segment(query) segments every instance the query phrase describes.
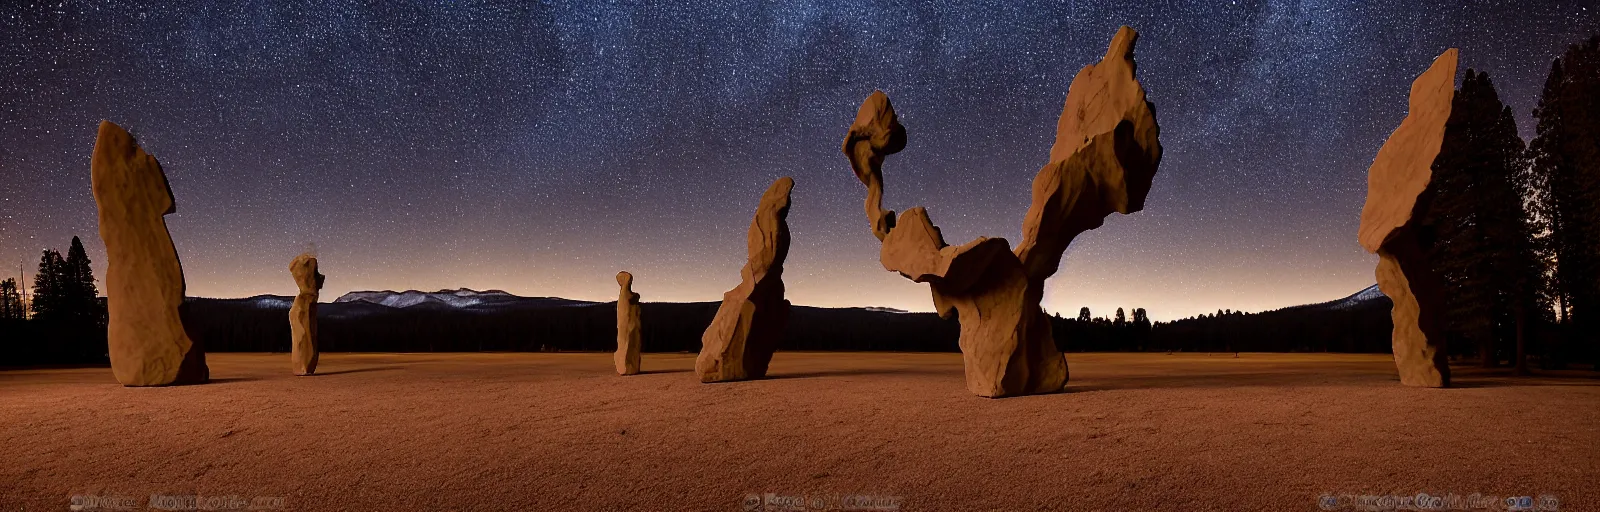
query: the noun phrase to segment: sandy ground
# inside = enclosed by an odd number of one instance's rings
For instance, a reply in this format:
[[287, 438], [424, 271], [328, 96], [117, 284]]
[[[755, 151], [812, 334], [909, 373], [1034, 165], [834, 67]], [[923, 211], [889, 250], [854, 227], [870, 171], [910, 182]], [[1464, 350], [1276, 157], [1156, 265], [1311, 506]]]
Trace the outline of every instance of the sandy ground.
[[616, 377], [609, 354], [323, 354], [319, 377], [292, 377], [287, 354], [212, 354], [212, 384], [169, 388], [122, 388], [105, 368], [0, 371], [0, 511], [66, 509], [75, 495], [104, 498], [79, 504], [184, 505], [176, 496], [202, 496], [201, 507], [281, 506], [291, 510], [775, 510], [789, 498], [840, 510], [853, 495], [910, 510], [1317, 510], [1321, 494], [1555, 496], [1562, 510], [1600, 510], [1600, 379], [1578, 376], [1522, 378], [1459, 370], [1460, 389], [1402, 388], [1387, 356], [1246, 354], [1070, 354], [1072, 380], [1064, 394], [991, 400], [966, 393], [959, 354], [778, 353], [768, 381], [698, 384], [690, 354], [646, 354], [642, 376]]

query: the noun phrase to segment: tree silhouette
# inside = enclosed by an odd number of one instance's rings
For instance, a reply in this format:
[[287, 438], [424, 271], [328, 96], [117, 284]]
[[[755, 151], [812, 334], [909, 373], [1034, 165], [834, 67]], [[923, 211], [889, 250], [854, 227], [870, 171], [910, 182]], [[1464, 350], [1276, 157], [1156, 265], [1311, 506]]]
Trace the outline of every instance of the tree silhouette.
[[1553, 62], [1534, 114], [1538, 120], [1535, 139], [1530, 143], [1528, 154], [1532, 163], [1527, 181], [1535, 192], [1534, 207], [1548, 234], [1541, 245], [1546, 261], [1552, 261], [1550, 292], [1559, 323], [1566, 324], [1579, 340], [1588, 341], [1582, 347], [1592, 362], [1597, 349], [1595, 333], [1600, 326], [1600, 209], [1594, 206], [1600, 203], [1600, 35], [1570, 47]]
[[1454, 99], [1440, 151], [1432, 166], [1436, 195], [1423, 214], [1424, 223], [1433, 226], [1437, 238], [1430, 254], [1446, 284], [1446, 320], [1452, 335], [1470, 343], [1461, 346], [1476, 346], [1481, 364], [1494, 367], [1502, 358], [1502, 347], [1516, 347], [1526, 331], [1530, 312], [1540, 311], [1541, 268], [1535, 248], [1535, 225], [1525, 204], [1525, 152], [1510, 109], [1502, 104], [1487, 74], [1469, 69]]
[[71, 240], [68, 252], [61, 267], [62, 303], [63, 314], [74, 321], [82, 322], [86, 325], [95, 325], [99, 323], [97, 289], [90, 261], [79, 238], [75, 235]]
[[1126, 325], [1126, 316], [1123, 308], [1119, 307], [1115, 312], [1114, 325], [1120, 327]]
[[34, 278], [32, 308], [35, 321], [54, 321], [63, 319], [63, 271], [65, 263], [59, 252], [52, 249], [44, 249], [42, 254], [37, 273]]
[[25, 313], [17, 283], [15, 278], [10, 278], [0, 281], [0, 319], [7, 320], [21, 320], [25, 318]]
[[1087, 307], [1081, 307], [1076, 321], [1083, 322], [1089, 322], [1092, 318], [1090, 309]]

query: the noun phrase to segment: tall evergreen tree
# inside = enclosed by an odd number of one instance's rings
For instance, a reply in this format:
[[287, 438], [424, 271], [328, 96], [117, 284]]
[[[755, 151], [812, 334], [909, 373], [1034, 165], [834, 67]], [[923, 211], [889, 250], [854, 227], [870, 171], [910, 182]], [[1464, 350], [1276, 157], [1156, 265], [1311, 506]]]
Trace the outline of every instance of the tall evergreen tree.
[[19, 289], [15, 278], [9, 278], [0, 282], [0, 320], [19, 320], [25, 318], [25, 315]]
[[1535, 226], [1524, 201], [1524, 144], [1518, 136], [1512, 111], [1501, 103], [1487, 74], [1469, 69], [1454, 100], [1439, 154], [1433, 165], [1436, 195], [1425, 215], [1425, 222], [1433, 226], [1438, 239], [1432, 254], [1447, 287], [1447, 322], [1461, 339], [1474, 343], [1485, 366], [1495, 365], [1501, 358], [1499, 349], [1523, 340], [1531, 311], [1540, 310], [1539, 290], [1543, 275], [1535, 250]]
[[34, 277], [32, 309], [36, 320], [47, 321], [61, 320], [64, 316], [63, 307], [63, 284], [64, 278], [63, 274], [65, 263], [59, 252], [51, 249], [45, 249], [42, 254], [37, 273]]
[[1090, 309], [1087, 307], [1082, 307], [1079, 312], [1077, 319], [1077, 321], [1082, 322], [1088, 322], [1092, 320]]
[[1570, 46], [1562, 56], [1553, 62], [1534, 114], [1538, 119], [1536, 135], [1528, 150], [1532, 163], [1529, 182], [1538, 192], [1535, 205], [1548, 234], [1544, 244], [1547, 260], [1552, 261], [1551, 288], [1558, 320], [1569, 325], [1580, 339], [1587, 338], [1591, 355], [1600, 345], [1595, 333], [1600, 330], [1600, 206], [1600, 152], [1600, 35], [1584, 43]]
[[79, 238], [74, 235], [61, 270], [63, 310], [66, 316], [76, 321], [92, 324], [98, 322], [99, 316], [98, 293], [89, 259]]

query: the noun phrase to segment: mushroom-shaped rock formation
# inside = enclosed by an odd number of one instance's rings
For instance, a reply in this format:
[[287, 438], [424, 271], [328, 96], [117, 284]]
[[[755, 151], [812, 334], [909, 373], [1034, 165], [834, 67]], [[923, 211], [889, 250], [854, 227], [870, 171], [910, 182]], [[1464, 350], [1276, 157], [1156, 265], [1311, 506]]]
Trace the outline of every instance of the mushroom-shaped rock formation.
[[314, 375], [319, 356], [317, 340], [317, 320], [316, 315], [319, 292], [323, 285], [325, 277], [318, 270], [318, 259], [310, 254], [301, 254], [292, 261], [289, 268], [298, 288], [298, 293], [290, 310], [289, 315], [292, 338], [291, 355], [292, 370], [295, 375]]
[[619, 375], [631, 375], [638, 374], [640, 370], [640, 359], [641, 333], [640, 318], [641, 314], [640, 295], [633, 292], [631, 288], [633, 277], [630, 272], [622, 271], [617, 274], [616, 279], [620, 287], [617, 309], [617, 347], [614, 357], [615, 368]]
[[1159, 128], [1141, 85], [1134, 78], [1133, 52], [1138, 33], [1122, 26], [1101, 62], [1083, 67], [1069, 87], [1049, 163], [1040, 170], [1033, 183], [1031, 205], [1024, 220], [1022, 242], [1013, 250], [1005, 239], [981, 237], [963, 246], [948, 246], [922, 207], [911, 208], [898, 217], [882, 208], [882, 164], [886, 156], [904, 149], [906, 135], [887, 96], [877, 90], [860, 107], [842, 147], [860, 181], [869, 188], [865, 208], [873, 233], [883, 242], [879, 258], [884, 267], [917, 282], [929, 282], [936, 311], [947, 318], [955, 314], [961, 323], [960, 346], [963, 353], [968, 390], [982, 397], [998, 397], [1059, 391], [1068, 379], [1068, 367], [1053, 339], [1048, 318], [1040, 306], [1045, 280], [1056, 272], [1065, 249], [1077, 234], [1100, 226], [1111, 212], [1130, 213], [1140, 210], [1160, 161]]
[[786, 221], [793, 184], [792, 178], [782, 177], [775, 181], [765, 192], [747, 234], [748, 260], [741, 271], [742, 281], [738, 286], [727, 292], [712, 322], [702, 336], [702, 348], [696, 362], [696, 372], [702, 382], [734, 381], [764, 377], [787, 323], [790, 303], [784, 297], [782, 266], [790, 244], [790, 234]]
[[128, 132], [109, 121], [101, 122], [91, 162], [91, 185], [98, 211], [99, 231], [106, 249], [108, 267], [105, 278], [108, 313], [108, 349], [114, 377], [124, 386], [153, 386], [207, 382], [209, 376], [202, 345], [186, 335], [179, 312], [186, 291], [182, 268], [163, 217], [176, 211], [175, 202], [163, 171], [156, 159], [142, 150]]
[[1411, 386], [1442, 387], [1450, 385], [1442, 322], [1444, 282], [1426, 257], [1435, 238], [1433, 227], [1422, 222], [1421, 215], [1435, 194], [1431, 172], [1446, 134], [1446, 125], [1451, 114], [1458, 51], [1451, 48], [1436, 58], [1430, 68], [1411, 84], [1408, 115], [1383, 145], [1369, 169], [1367, 198], [1363, 209], [1358, 237], [1363, 248], [1380, 256], [1375, 274], [1380, 290], [1392, 300], [1392, 350], [1402, 384]]

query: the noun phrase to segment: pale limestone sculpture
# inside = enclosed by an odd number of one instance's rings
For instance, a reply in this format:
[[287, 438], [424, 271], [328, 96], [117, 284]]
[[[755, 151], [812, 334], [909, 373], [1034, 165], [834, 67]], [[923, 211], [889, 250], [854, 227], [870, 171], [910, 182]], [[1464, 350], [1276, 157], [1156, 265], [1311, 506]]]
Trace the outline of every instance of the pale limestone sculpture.
[[765, 192], [747, 234], [748, 261], [741, 271], [742, 282], [736, 287], [727, 292], [711, 324], [702, 336], [702, 348], [696, 362], [696, 372], [703, 383], [763, 378], [787, 324], [790, 303], [784, 297], [782, 266], [790, 244], [790, 235], [786, 221], [793, 178], [783, 177], [775, 181]]
[[1005, 239], [981, 237], [963, 246], [948, 246], [922, 207], [912, 208], [899, 217], [881, 207], [883, 183], [881, 169], [884, 158], [903, 149], [906, 135], [886, 95], [875, 91], [861, 106], [842, 147], [859, 180], [869, 188], [865, 208], [873, 232], [882, 242], [880, 260], [885, 267], [917, 282], [929, 282], [936, 311], [947, 318], [955, 314], [961, 323], [960, 346], [963, 353], [968, 390], [982, 397], [997, 397], [1060, 391], [1069, 377], [1065, 357], [1056, 349], [1048, 317], [1039, 306], [1045, 280], [1056, 272], [1063, 252], [1077, 234], [1100, 226], [1108, 214], [1140, 211], [1160, 161], [1159, 127], [1141, 86], [1133, 77], [1133, 49], [1138, 36], [1131, 28], [1121, 27], [1100, 63], [1083, 67], [1069, 88], [1049, 161], [1033, 181], [1032, 202], [1023, 224], [1023, 240], [1013, 252]]
[[153, 386], [207, 382], [209, 378], [203, 347], [184, 332], [180, 311], [185, 293], [185, 283], [180, 262], [163, 217], [176, 211], [174, 199], [161, 166], [153, 157], [145, 153], [124, 129], [108, 121], [101, 122], [91, 162], [91, 186], [98, 210], [99, 232], [107, 250], [106, 292], [108, 312], [108, 350], [114, 376], [124, 386]]
[[289, 312], [292, 339], [291, 352], [291, 362], [293, 373], [301, 376], [314, 374], [319, 356], [317, 333], [317, 305], [319, 290], [323, 287], [325, 276], [319, 272], [317, 258], [309, 254], [302, 254], [292, 261], [289, 268], [298, 288], [298, 293]]
[[624, 271], [617, 274], [616, 279], [620, 288], [617, 306], [617, 348], [613, 358], [618, 375], [631, 375], [638, 374], [640, 370], [641, 329], [640, 320], [641, 312], [640, 295], [632, 291], [631, 286], [633, 279], [631, 273]]
[[1426, 209], [1434, 193], [1432, 185], [1432, 166], [1439, 154], [1451, 113], [1458, 51], [1452, 48], [1437, 57], [1429, 69], [1412, 82], [1407, 116], [1380, 149], [1369, 170], [1368, 191], [1358, 235], [1361, 246], [1380, 257], [1375, 273], [1380, 290], [1393, 300], [1392, 350], [1402, 384], [1426, 387], [1448, 387], [1450, 378], [1442, 323], [1444, 282], [1426, 256], [1434, 238], [1432, 226], [1421, 225], [1418, 215]]

